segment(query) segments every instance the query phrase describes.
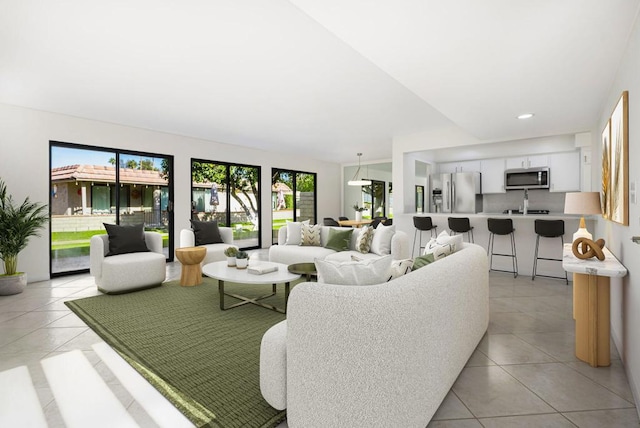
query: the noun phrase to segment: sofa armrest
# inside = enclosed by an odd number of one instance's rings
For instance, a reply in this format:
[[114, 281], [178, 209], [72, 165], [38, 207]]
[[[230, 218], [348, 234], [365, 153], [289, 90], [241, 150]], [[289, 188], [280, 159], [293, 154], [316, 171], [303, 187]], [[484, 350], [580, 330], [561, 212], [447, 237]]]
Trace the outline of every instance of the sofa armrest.
[[278, 237], [277, 241], [278, 245], [284, 245], [286, 244], [287, 236], [287, 229], [286, 225], [281, 227], [280, 228], [278, 231]]
[[163, 247], [162, 234], [155, 232], [150, 232], [146, 231], [148, 232], [144, 232], [145, 236], [145, 242], [149, 250], [156, 253], [163, 254]]
[[391, 242], [391, 252], [393, 260], [402, 260], [410, 258], [411, 254], [409, 240], [408, 236], [405, 232], [401, 231], [396, 231], [393, 236]]
[[102, 264], [106, 255], [108, 251], [108, 234], [93, 235], [90, 240], [90, 274], [95, 277], [100, 278], [102, 275]]
[[233, 245], [234, 241], [233, 234], [233, 229], [230, 227], [219, 227], [219, 229], [222, 239], [225, 244], [228, 244]]
[[261, 342], [260, 355], [260, 386], [261, 392], [266, 401], [273, 407], [279, 410], [286, 409], [286, 347], [287, 321], [284, 320], [270, 328], [264, 335]]
[[195, 235], [192, 229], [183, 229], [180, 231], [180, 235], [179, 248], [190, 247], [196, 246], [195, 245]]

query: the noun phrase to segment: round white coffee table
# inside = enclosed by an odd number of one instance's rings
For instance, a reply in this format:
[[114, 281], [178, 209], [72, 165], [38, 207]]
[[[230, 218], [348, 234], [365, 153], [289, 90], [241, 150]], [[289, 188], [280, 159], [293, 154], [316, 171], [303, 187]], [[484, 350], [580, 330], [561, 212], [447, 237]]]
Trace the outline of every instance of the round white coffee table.
[[[259, 264], [266, 264], [276, 266], [279, 270], [259, 275], [249, 273], [247, 269], [238, 269], [234, 267], [229, 267], [225, 261], [206, 264], [201, 268], [204, 275], [218, 280], [220, 299], [220, 309], [225, 310], [244, 305], [249, 303], [282, 313], [286, 313], [286, 307], [290, 289], [290, 282], [299, 279], [300, 275], [289, 272], [287, 265], [278, 263], [266, 262]], [[231, 293], [225, 293], [224, 289], [225, 281], [247, 284], [266, 285], [271, 284], [272, 288], [271, 293], [255, 298], [251, 298]], [[285, 296], [284, 309], [258, 301], [276, 294], [276, 284], [285, 283]], [[225, 307], [224, 300], [225, 295], [241, 300], [241, 302]]]

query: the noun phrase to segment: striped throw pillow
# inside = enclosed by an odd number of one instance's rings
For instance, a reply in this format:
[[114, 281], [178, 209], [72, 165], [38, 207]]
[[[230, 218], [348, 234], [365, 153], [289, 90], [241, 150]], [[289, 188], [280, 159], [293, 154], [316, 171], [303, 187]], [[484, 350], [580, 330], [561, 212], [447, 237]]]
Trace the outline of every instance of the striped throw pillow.
[[317, 224], [313, 225], [303, 223], [301, 229], [301, 239], [300, 246], [321, 246], [321, 240], [320, 236], [321, 230], [321, 225]]

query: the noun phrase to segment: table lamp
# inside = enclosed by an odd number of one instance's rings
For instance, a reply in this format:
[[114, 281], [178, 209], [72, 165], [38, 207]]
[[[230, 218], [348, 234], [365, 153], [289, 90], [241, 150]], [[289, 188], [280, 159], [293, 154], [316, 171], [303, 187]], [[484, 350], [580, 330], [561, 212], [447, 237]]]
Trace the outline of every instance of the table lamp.
[[564, 212], [566, 214], [579, 214], [582, 216], [580, 220], [579, 228], [573, 235], [573, 241], [580, 237], [585, 237], [592, 240], [592, 234], [587, 231], [585, 222], [584, 215], [601, 214], [600, 193], [598, 192], [572, 192], [567, 194], [566, 192]]

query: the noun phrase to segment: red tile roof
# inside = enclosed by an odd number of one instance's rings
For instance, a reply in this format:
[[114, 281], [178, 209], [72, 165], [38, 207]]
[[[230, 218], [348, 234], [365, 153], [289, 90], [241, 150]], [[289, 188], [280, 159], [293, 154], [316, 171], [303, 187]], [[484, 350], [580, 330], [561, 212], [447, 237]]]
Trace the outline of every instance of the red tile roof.
[[[67, 181], [74, 181], [107, 183], [111, 183], [115, 182], [115, 166], [81, 165], [72, 165], [54, 168], [51, 171], [51, 179], [54, 182]], [[144, 170], [125, 168], [120, 168], [120, 182], [126, 184], [137, 184], [167, 186], [168, 181], [161, 176], [160, 171]]]

